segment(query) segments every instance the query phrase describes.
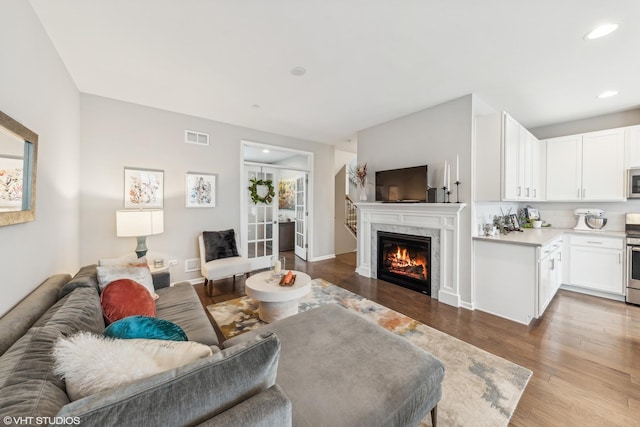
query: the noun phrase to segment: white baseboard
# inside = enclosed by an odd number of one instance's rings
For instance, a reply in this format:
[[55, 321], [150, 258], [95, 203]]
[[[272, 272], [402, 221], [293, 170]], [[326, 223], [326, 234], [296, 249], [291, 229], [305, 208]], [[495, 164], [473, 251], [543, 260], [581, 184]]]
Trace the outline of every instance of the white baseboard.
[[560, 289], [561, 289], [570, 291], [589, 295], [619, 301], [625, 301], [625, 295], [614, 294], [602, 291], [594, 290], [565, 284], [561, 284]]
[[460, 307], [463, 308], [473, 311], [474, 309], [474, 305], [471, 303], [464, 301], [460, 301]]
[[335, 254], [331, 254], [329, 255], [322, 256], [318, 257], [315, 257], [309, 260], [309, 262], [316, 262], [326, 260], [333, 259], [337, 258]]
[[440, 289], [438, 294], [438, 298], [437, 299], [441, 302], [450, 305], [454, 307], [459, 307], [460, 305], [460, 300], [459, 295], [448, 292], [441, 289]]
[[198, 278], [190, 279], [178, 281], [179, 282], [174, 282], [170, 283], [170, 286], [174, 287], [173, 286], [178, 283], [182, 283], [187, 282], [191, 284], [192, 285], [197, 285], [203, 283], [204, 283], [204, 277], [200, 277]]

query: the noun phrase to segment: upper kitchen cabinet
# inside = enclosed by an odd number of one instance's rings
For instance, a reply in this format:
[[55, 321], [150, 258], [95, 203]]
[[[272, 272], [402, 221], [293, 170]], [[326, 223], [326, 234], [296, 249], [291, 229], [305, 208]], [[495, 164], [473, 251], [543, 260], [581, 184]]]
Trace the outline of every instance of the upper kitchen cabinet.
[[624, 129], [613, 129], [550, 139], [546, 143], [546, 200], [563, 201], [625, 201], [624, 188], [624, 150], [625, 146]]
[[507, 113], [503, 112], [476, 118], [476, 201], [521, 200], [542, 200], [544, 196], [543, 191], [543, 144]]
[[640, 168], [640, 125], [625, 128], [625, 135], [626, 153], [625, 157], [627, 160], [627, 167], [632, 168]]

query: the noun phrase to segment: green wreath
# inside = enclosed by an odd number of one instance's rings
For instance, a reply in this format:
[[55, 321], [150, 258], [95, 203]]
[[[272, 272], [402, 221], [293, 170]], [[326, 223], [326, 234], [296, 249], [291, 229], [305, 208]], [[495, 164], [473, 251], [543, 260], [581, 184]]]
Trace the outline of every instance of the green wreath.
[[262, 203], [269, 204], [273, 201], [273, 197], [275, 196], [275, 192], [274, 187], [271, 180], [265, 180], [253, 178], [249, 181], [252, 185], [248, 187], [250, 191], [251, 198], [254, 204]]

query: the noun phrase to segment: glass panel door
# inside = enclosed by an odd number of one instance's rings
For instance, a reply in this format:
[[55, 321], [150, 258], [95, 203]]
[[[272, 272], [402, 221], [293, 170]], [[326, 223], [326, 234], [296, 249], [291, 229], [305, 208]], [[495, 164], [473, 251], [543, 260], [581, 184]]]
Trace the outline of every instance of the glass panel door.
[[[247, 257], [252, 260], [252, 269], [257, 269], [266, 268], [270, 266], [271, 257], [278, 254], [277, 230], [278, 224], [274, 219], [277, 219], [277, 194], [274, 195], [271, 203], [254, 203], [251, 197], [251, 191], [246, 190], [247, 218], [246, 224], [247, 228], [246, 232], [247, 240]], [[251, 179], [262, 180], [271, 184], [276, 192], [276, 170], [271, 168], [251, 166], [246, 166], [247, 187], [251, 186]], [[257, 193], [262, 197], [268, 192], [267, 188], [263, 186], [257, 189]]]
[[307, 260], [307, 240], [306, 236], [307, 222], [306, 196], [307, 173], [305, 173], [300, 177], [296, 179], [296, 190], [295, 213], [296, 217], [295, 232], [295, 254], [303, 260]]

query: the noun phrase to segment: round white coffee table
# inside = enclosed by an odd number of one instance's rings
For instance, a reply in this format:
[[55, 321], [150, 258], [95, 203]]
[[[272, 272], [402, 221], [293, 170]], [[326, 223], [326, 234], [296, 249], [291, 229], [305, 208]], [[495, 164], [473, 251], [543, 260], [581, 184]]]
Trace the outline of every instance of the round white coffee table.
[[259, 302], [259, 318], [263, 321], [269, 323], [298, 313], [298, 300], [310, 292], [311, 288], [310, 282], [311, 280], [310, 276], [302, 272], [292, 270], [292, 274], [296, 276], [295, 284], [292, 286], [279, 286], [280, 278], [273, 278], [272, 273], [267, 271], [251, 275], [245, 282], [245, 290], [247, 295]]

